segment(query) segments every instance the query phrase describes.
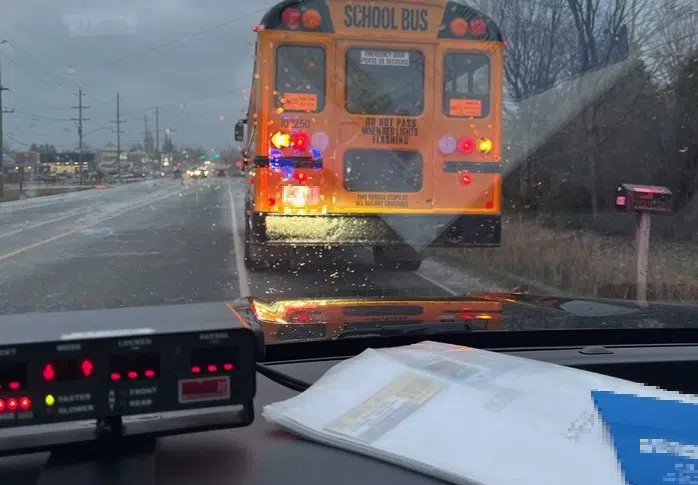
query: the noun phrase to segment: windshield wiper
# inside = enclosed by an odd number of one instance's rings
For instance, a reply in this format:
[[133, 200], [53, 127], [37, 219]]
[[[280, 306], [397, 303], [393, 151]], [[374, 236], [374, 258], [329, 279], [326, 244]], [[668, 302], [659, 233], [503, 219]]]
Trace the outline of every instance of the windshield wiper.
[[380, 336], [384, 337], [397, 336], [420, 335], [430, 335], [454, 333], [467, 333], [477, 330], [471, 321], [449, 321], [451, 322], [428, 323], [410, 324], [383, 326], [377, 325], [371, 328], [352, 328], [341, 331], [337, 338], [345, 338], [359, 337]]

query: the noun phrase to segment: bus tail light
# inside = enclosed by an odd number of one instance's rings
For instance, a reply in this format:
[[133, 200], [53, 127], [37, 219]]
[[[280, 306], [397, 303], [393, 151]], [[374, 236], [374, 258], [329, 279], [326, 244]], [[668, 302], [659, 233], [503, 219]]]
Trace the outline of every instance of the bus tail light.
[[303, 151], [308, 149], [310, 142], [310, 138], [308, 134], [304, 132], [297, 132], [291, 135], [291, 144], [295, 149]]
[[471, 137], [462, 137], [458, 140], [457, 147], [460, 152], [465, 154], [469, 154], [473, 152], [475, 148], [475, 140]]
[[291, 136], [288, 134], [281, 131], [278, 131], [271, 135], [270, 143], [277, 149], [283, 149], [289, 147], [291, 144]]
[[318, 10], [313, 9], [309, 9], [304, 11], [301, 18], [302, 23], [304, 28], [310, 30], [314, 30], [320, 27], [322, 20], [321, 15]]
[[295, 29], [299, 27], [301, 20], [301, 12], [297, 8], [291, 7], [287, 7], [281, 14], [281, 20], [283, 25], [288, 28]]
[[493, 148], [493, 142], [490, 138], [486, 137], [483, 137], [478, 140], [477, 144], [477, 148], [480, 153], [487, 154], [491, 152]]
[[456, 37], [462, 37], [466, 35], [468, 31], [468, 22], [463, 18], [458, 17], [453, 19], [450, 23], [449, 28], [452, 34]]
[[469, 173], [465, 172], [460, 172], [459, 174], [459, 178], [462, 185], [466, 186], [471, 184], [472, 182], [472, 178]]

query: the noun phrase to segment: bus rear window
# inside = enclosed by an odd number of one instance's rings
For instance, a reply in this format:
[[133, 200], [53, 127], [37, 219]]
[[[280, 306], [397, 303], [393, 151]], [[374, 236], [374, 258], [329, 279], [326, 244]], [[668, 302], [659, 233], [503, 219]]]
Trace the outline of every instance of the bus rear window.
[[286, 111], [301, 112], [319, 112], [324, 109], [325, 101], [325, 78], [326, 62], [324, 49], [316, 46], [284, 45], [278, 47], [276, 55], [276, 105]]
[[449, 116], [458, 117], [484, 118], [488, 116], [490, 111], [490, 60], [488, 55], [480, 53], [466, 52], [446, 53], [444, 60], [444, 113]]
[[400, 50], [382, 50], [358, 48], [352, 48], [347, 51], [346, 66], [346, 110], [353, 114], [418, 116], [424, 111], [424, 87], [425, 69], [424, 56], [420, 51]]

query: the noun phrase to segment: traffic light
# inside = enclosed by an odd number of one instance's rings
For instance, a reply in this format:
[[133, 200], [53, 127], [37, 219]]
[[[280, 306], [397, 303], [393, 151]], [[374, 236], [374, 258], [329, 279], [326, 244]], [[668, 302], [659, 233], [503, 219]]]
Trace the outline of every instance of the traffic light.
[[186, 159], [189, 159], [189, 155], [187, 153], [185, 156]]
[[205, 160], [206, 158], [206, 156], [205, 155], [201, 155], [201, 160]]
[[221, 156], [220, 153], [216, 153], [215, 156], [216, 159], [220, 159]]

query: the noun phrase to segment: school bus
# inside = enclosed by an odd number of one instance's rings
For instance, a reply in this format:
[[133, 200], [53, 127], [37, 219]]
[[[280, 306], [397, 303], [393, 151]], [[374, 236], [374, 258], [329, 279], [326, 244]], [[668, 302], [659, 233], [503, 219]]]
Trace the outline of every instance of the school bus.
[[426, 247], [500, 246], [501, 240], [501, 169], [503, 41], [499, 27], [483, 13], [464, 4], [441, 0], [364, 1], [360, 0], [285, 0], [269, 10], [255, 29], [257, 36], [248, 117], [235, 124], [235, 139], [242, 142], [248, 178], [245, 212], [245, 259], [250, 270], [289, 260], [303, 248], [371, 246], [377, 264], [416, 271]]

